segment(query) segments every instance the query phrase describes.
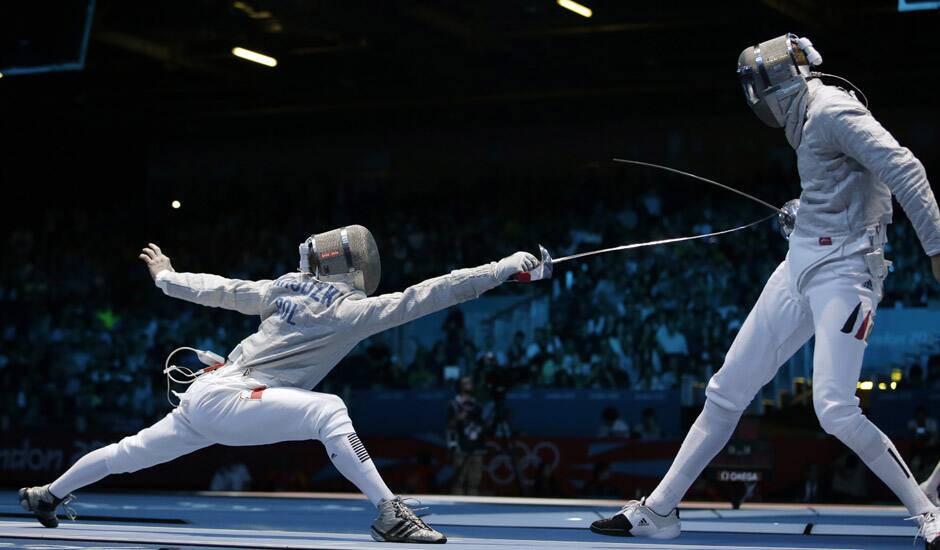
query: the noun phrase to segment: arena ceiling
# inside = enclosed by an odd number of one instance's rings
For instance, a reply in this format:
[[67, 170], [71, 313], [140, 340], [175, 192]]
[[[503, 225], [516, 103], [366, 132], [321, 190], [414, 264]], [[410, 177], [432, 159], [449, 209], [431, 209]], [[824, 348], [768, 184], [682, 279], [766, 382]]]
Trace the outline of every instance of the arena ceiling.
[[[169, 0], [158, 2], [96, 1], [85, 69], [61, 88], [54, 77], [31, 77], [15, 91], [23, 100], [44, 94], [52, 86], [83, 105], [119, 105], [172, 115], [221, 117], [290, 116], [348, 111], [422, 110], [457, 106], [510, 108], [522, 102], [546, 105], [546, 109], [629, 102], [642, 109], [654, 106], [678, 110], [722, 110], [724, 104], [739, 107], [733, 62], [744, 46], [789, 31], [812, 37], [826, 59], [823, 69], [863, 78], [866, 89], [910, 83], [910, 101], [932, 101], [933, 92], [917, 83], [923, 79], [912, 73], [911, 51], [935, 64], [940, 49], [935, 39], [940, 11], [899, 13], [896, 1], [829, 1], [636, 2], [617, 0], [585, 0], [594, 13], [588, 19], [560, 7], [555, 0], [411, 0], [396, 2], [353, 0]], [[277, 59], [277, 67], [270, 68], [232, 56], [235, 46], [261, 52]], [[711, 99], [699, 106], [694, 99], [705, 95]]]

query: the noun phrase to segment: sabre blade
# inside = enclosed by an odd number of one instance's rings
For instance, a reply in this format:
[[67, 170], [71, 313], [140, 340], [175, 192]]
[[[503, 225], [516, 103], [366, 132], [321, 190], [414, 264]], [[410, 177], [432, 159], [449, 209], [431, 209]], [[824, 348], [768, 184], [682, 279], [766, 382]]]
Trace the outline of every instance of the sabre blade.
[[691, 236], [673, 238], [625, 245], [598, 250], [571, 255], [564, 257], [551, 259], [552, 265], [579, 258], [611, 252], [681, 242], [713, 237], [743, 230], [773, 218], [776, 214], [771, 215], [760, 219], [742, 226], [715, 232]]
[[749, 194], [718, 182], [697, 175], [661, 165], [646, 162], [616, 158], [611, 159], [615, 162], [645, 166], [660, 169], [689, 177], [714, 185], [742, 196], [769, 208], [778, 213], [787, 214], [787, 212], [780, 208]]

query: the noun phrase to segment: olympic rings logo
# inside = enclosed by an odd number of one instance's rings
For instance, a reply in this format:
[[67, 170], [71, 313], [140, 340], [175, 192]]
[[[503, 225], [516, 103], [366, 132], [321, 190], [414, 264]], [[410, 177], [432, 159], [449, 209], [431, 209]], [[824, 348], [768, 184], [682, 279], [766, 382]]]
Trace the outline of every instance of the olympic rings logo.
[[528, 444], [522, 441], [514, 441], [510, 451], [498, 444], [491, 441], [486, 444], [490, 450], [492, 457], [484, 468], [494, 483], [498, 485], [508, 485], [516, 480], [517, 475], [521, 484], [525, 486], [533, 485], [540, 466], [546, 464], [551, 471], [560, 465], [560, 452], [556, 444], [549, 441], [540, 441], [530, 448]]

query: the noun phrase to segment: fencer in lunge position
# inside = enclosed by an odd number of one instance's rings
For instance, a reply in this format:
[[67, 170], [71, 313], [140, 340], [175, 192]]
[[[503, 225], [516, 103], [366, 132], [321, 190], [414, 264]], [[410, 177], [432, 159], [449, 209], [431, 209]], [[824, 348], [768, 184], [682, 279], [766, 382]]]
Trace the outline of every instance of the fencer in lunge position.
[[861, 413], [855, 393], [863, 357], [889, 266], [883, 255], [886, 225], [892, 220], [892, 193], [906, 212], [932, 264], [933, 276], [940, 282], [940, 214], [921, 163], [874, 119], [869, 110], [851, 93], [822, 83], [810, 67], [823, 61], [807, 39], [788, 34], [745, 49], [738, 59], [738, 71], [749, 106], [765, 124], [785, 129], [786, 138], [796, 152], [802, 192], [786, 259], [774, 271], [727, 353], [723, 366], [708, 383], [704, 408], [692, 426], [664, 479], [646, 499], [630, 502], [613, 517], [595, 522], [591, 530], [608, 535], [672, 538], [681, 533], [677, 504], [706, 466], [727, 443], [741, 415], [763, 385], [770, 381], [783, 363], [814, 335], [813, 404], [822, 428], [850, 447], [918, 519], [928, 548], [940, 548], [938, 509], [925, 497], [892, 442]]
[[370, 530], [375, 541], [442, 544], [447, 538], [423, 522], [386, 486], [355, 431], [343, 401], [337, 396], [311, 391], [354, 346], [371, 335], [478, 296], [520, 272], [534, 268], [538, 261], [529, 253], [519, 252], [501, 260], [426, 280], [401, 292], [369, 297], [377, 288], [381, 271], [377, 245], [368, 229], [353, 225], [312, 236], [300, 245], [300, 270], [272, 280], [249, 281], [228, 279], [213, 274], [177, 273], [158, 246], [150, 243], [139, 257], [145, 261], [157, 286], [167, 295], [211, 307], [220, 307], [260, 317], [260, 329], [240, 342], [219, 368], [207, 368], [180, 398], [180, 404], [158, 423], [116, 443], [88, 453], [51, 484], [19, 490], [20, 502], [47, 527], [57, 527], [56, 508], [76, 490], [112, 474], [132, 472], [171, 460], [215, 443], [234, 446], [270, 444], [283, 441], [316, 439], [322, 442], [335, 467], [376, 505], [379, 513]]

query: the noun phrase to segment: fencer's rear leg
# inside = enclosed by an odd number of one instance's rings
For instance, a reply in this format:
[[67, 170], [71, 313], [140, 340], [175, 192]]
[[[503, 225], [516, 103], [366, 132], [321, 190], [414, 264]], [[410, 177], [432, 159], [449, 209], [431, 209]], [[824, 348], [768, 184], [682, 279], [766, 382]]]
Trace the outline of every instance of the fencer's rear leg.
[[806, 304], [791, 295], [789, 285], [789, 271], [787, 262], [782, 262], [766, 284], [758, 300], [746, 319], [730, 348], [722, 368], [710, 379], [706, 392], [706, 402], [702, 412], [691, 427], [672, 466], [660, 484], [647, 499], [647, 505], [658, 513], [666, 514], [675, 507], [708, 464], [727, 444], [743, 412], [761, 388], [775, 376], [780, 366], [792, 356], [813, 334], [813, 323]]
[[703, 410], [690, 429], [665, 477], [649, 497], [641, 501], [632, 501], [613, 517], [595, 522], [591, 529], [602, 534], [656, 538], [677, 537], [681, 529], [676, 508], [685, 494], [708, 464], [728, 442], [742, 413], [763, 385], [773, 378], [780, 366], [809, 339], [813, 331], [812, 320], [802, 302], [792, 298], [788, 286], [789, 276], [787, 262], [782, 262], [770, 278], [731, 346], [723, 366], [710, 380]]
[[87, 453], [51, 484], [39, 487], [22, 488], [19, 492], [20, 506], [33, 513], [44, 527], [58, 527], [57, 508], [64, 505], [69, 518], [74, 519], [74, 513], [67, 506], [72, 492], [98, 481], [111, 474], [132, 472], [171, 460], [212, 444], [194, 430], [180, 409], [175, 410], [153, 425], [118, 442]]

